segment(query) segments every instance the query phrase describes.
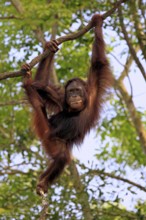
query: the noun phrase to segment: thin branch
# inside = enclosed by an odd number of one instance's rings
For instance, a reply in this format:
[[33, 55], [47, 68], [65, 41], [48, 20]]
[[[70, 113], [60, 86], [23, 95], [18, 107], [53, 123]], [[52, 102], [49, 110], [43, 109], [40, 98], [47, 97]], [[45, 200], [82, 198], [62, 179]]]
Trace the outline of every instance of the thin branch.
[[139, 8], [141, 11], [141, 13], [140, 14], [142, 15], [144, 22], [145, 28], [146, 30], [146, 19], [145, 6], [145, 2], [141, 0], [139, 0], [138, 4]]
[[115, 3], [112, 9], [111, 9], [107, 12], [103, 14], [103, 18], [105, 19], [115, 12], [115, 10], [119, 8], [121, 4], [126, 2], [129, 0], [119, 0], [119, 1]]
[[[133, 57], [131, 56], [129, 57], [128, 57], [126, 62], [125, 67], [118, 80], [115, 80], [115, 89], [118, 89], [121, 94], [124, 101], [126, 105], [131, 118], [134, 125], [142, 147], [144, 153], [146, 154], [146, 131], [142, 123], [141, 118], [137, 111], [136, 110], [134, 103], [132, 99], [132, 95], [129, 94], [125, 86], [124, 85], [123, 80], [125, 76], [128, 76], [128, 73], [132, 63], [133, 59]], [[129, 78], [129, 80], [131, 88], [131, 94], [132, 94], [132, 86], [130, 80]], [[136, 48], [136, 50], [137, 52], [139, 48]]]
[[[43, 48], [45, 44], [45, 40], [44, 35], [40, 27], [36, 27], [38, 28], [32, 31], [34, 32], [36, 38], [37, 38], [40, 43], [41, 41]], [[19, 14], [21, 15], [25, 14], [25, 11], [22, 4], [19, 0], [11, 0], [11, 2]]]
[[[93, 28], [92, 22], [90, 21], [87, 26], [86, 26], [82, 29], [77, 32], [64, 36], [58, 38], [57, 40], [59, 44], [59, 45], [64, 42], [67, 41], [76, 39], [80, 37], [86, 33], [91, 29]], [[29, 64], [30, 65], [30, 69], [38, 63], [43, 59], [47, 57], [51, 51], [47, 50], [46, 51], [39, 55], [33, 59], [32, 60]], [[115, 3], [114, 7], [107, 12], [102, 15], [103, 17], [103, 19], [105, 19], [109, 16], [116, 11], [116, 10], [120, 5], [129, 0], [120, 0], [116, 3]], [[25, 72], [21, 70], [19, 71], [11, 73], [13, 74], [9, 73], [5, 73], [0, 75], [0, 80], [1, 80], [12, 77], [22, 76], [24, 73]], [[17, 4], [17, 0], [11, 0], [15, 6], [16, 7], [17, 7], [16, 2]], [[20, 12], [20, 7], [19, 10]]]
[[120, 76], [118, 80], [121, 81], [128, 75], [128, 73], [133, 61], [133, 57], [130, 55], [127, 59], [125, 65], [124, 64], [124, 69]]
[[133, 13], [133, 18], [135, 29], [135, 33], [137, 37], [138, 41], [139, 44], [143, 55], [146, 60], [146, 51], [145, 49], [146, 37], [144, 33], [144, 31], [142, 31], [142, 26], [140, 17], [138, 13], [138, 10], [136, 6], [136, 0], [133, 5], [134, 8]]
[[119, 180], [129, 184], [136, 187], [145, 192], [146, 192], [146, 187], [144, 187], [140, 185], [139, 184], [127, 179], [120, 176], [117, 176], [111, 173], [105, 172], [102, 170], [96, 169], [98, 170], [91, 170], [87, 173], [84, 175], [88, 175], [88, 174], [92, 175], [96, 175], [110, 177], [110, 178]]
[[120, 8], [118, 8], [118, 12], [121, 26], [123, 34], [124, 34], [124, 37], [126, 41], [130, 51], [135, 61], [143, 76], [146, 81], [146, 74], [144, 69], [141, 63], [136, 54], [136, 52], [130, 41], [129, 36], [128, 38], [128, 33], [127, 33], [123, 19], [122, 9]]
[[35, 35], [35, 36], [40, 43], [41, 41], [41, 43], [43, 47], [44, 48], [46, 41], [44, 37], [44, 35], [42, 31], [41, 27], [37, 27], [37, 29], [33, 30], [33, 31]]
[[131, 97], [133, 97], [133, 93], [132, 84], [130, 79], [129, 74], [128, 74], [133, 61], [133, 56], [131, 55], [127, 57], [126, 64], [125, 64], [123, 72], [122, 71], [121, 75], [118, 80], [119, 82], [122, 81], [123, 81], [123, 79], [127, 76], [129, 82], [131, 93]]
[[10, 134], [8, 133], [6, 133], [5, 128], [1, 127], [3, 126], [1, 124], [0, 129], [1, 138], [10, 139]]
[[23, 18], [19, 17], [18, 17], [14, 15], [10, 15], [12, 16], [0, 16], [0, 20], [11, 19], [19, 19], [19, 20]]
[[[132, 86], [130, 80], [129, 78], [129, 80], [131, 88], [131, 94], [130, 96], [123, 82], [124, 77], [129, 75], [128, 74], [128, 73], [133, 60], [133, 57], [131, 56], [129, 57], [128, 57], [126, 62], [125, 67], [118, 80], [115, 79], [114, 87], [119, 91], [125, 103], [131, 118], [135, 128], [140, 141], [141, 145], [142, 148], [144, 153], [146, 154], [146, 131], [142, 123], [141, 117], [140, 116], [136, 110], [134, 103], [132, 99]], [[137, 51], [140, 48], [136, 48]]]
[[13, 175], [18, 174], [28, 175], [28, 172], [24, 172], [19, 170], [9, 170], [11, 171], [0, 172], [0, 176], [7, 175], [5, 174], [9, 175]]
[[115, 56], [117, 55], [115, 55], [111, 52], [110, 51], [110, 56], [111, 56], [123, 67], [124, 67], [124, 63], [123, 65], [118, 58]]
[[115, 79], [115, 88], [119, 90], [127, 107], [128, 110], [131, 118], [136, 130], [137, 134], [139, 138], [140, 143], [144, 153], [146, 154], [146, 131], [142, 123], [141, 118], [137, 111], [136, 110], [134, 103], [125, 86], [124, 85], [123, 81], [116, 81]]
[[21, 3], [21, 1], [17, 0], [11, 0], [11, 2], [19, 13], [22, 14], [24, 13], [24, 11], [23, 7]]
[[16, 100], [18, 101], [15, 100], [4, 102], [1, 103], [0, 101], [0, 107], [6, 106], [17, 105], [27, 104], [28, 102], [29, 101], [22, 99], [24, 100]]
[[[128, 58], [127, 56], [126, 64], [122, 66], [124, 66], [124, 68], [123, 72], [122, 72], [120, 77], [119, 77], [118, 81], [122, 81], [127, 75], [128, 77], [128, 73], [133, 61], [133, 57], [131, 54]], [[134, 51], [138, 52], [139, 51], [139, 47], [138, 47], [134, 49], [136, 50]]]
[[42, 201], [42, 210], [41, 211], [39, 220], [44, 220], [48, 219], [49, 215], [49, 204], [48, 197], [47, 199], [48, 194], [44, 194], [43, 190], [41, 193]]
[[76, 191], [77, 195], [78, 202], [81, 204], [82, 204], [82, 210], [84, 219], [91, 220], [93, 219], [91, 214], [91, 210], [90, 206], [88, 202], [89, 200], [89, 196], [85, 189], [83, 188], [85, 187], [80, 178], [79, 179], [79, 174], [75, 163], [76, 162], [72, 161], [69, 167], [69, 169], [72, 179], [73, 186]]

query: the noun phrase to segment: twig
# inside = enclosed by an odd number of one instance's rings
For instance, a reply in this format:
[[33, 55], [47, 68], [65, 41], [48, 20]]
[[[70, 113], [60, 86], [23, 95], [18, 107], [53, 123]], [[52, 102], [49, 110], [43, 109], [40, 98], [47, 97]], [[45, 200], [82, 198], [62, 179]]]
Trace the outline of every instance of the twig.
[[130, 95], [132, 99], [133, 95], [133, 91], [132, 84], [130, 79], [129, 74], [128, 74], [133, 61], [133, 56], [131, 55], [130, 54], [127, 58], [126, 62], [124, 66], [124, 69], [121, 74], [118, 80], [116, 81], [120, 81], [118, 82], [125, 80], [123, 79], [127, 76], [129, 82], [130, 88], [130, 92], [131, 90], [130, 94], [132, 95]]
[[120, 0], [114, 4], [114, 7], [107, 12], [103, 14], [103, 18], [105, 19], [113, 13], [114, 13], [116, 9], [118, 9], [121, 4], [129, 0]]
[[46, 194], [42, 191], [41, 190], [42, 202], [42, 209], [41, 214], [39, 220], [46, 220], [49, 214], [48, 211], [49, 204], [47, 198], [47, 194]]
[[19, 17], [18, 17], [14, 15], [10, 15], [12, 16], [0, 16], [0, 20], [9, 19], [19, 19], [19, 20], [23, 18]]
[[[60, 44], [66, 41], [72, 40], [76, 39], [80, 37], [89, 31], [93, 26], [92, 27], [92, 22], [90, 21], [87, 26], [86, 26], [82, 29], [77, 32], [61, 37], [57, 39], [58, 43]], [[29, 64], [30, 65], [30, 69], [38, 63], [43, 59], [47, 57], [51, 51], [47, 50], [46, 51], [39, 55], [33, 59], [32, 60]], [[0, 75], [0, 80], [2, 80], [8, 78], [16, 77], [21, 76], [24, 74], [24, 71], [21, 70], [16, 72], [10, 73], [5, 73]], [[107, 12], [102, 15], [103, 17], [103, 19], [105, 19], [113, 13], [114, 13], [117, 8], [123, 3], [129, 0], [120, 0], [116, 3], [115, 3], [114, 7]]]
[[[89, 173], [91, 175], [97, 175], [102, 176], [109, 177], [113, 179], [118, 179], [116, 180], [122, 181], [136, 187], [145, 192], [146, 192], [146, 188], [142, 186], [139, 184], [127, 179], [120, 176], [117, 176], [111, 173], [105, 172], [102, 170], [96, 169], [98, 170], [90, 170]], [[88, 174], [87, 172], [86, 175]]]
[[28, 102], [28, 101], [24, 99], [22, 100], [16, 100], [18, 101], [14, 100], [5, 102], [0, 102], [0, 107], [14, 105], [18, 105], [27, 104]]

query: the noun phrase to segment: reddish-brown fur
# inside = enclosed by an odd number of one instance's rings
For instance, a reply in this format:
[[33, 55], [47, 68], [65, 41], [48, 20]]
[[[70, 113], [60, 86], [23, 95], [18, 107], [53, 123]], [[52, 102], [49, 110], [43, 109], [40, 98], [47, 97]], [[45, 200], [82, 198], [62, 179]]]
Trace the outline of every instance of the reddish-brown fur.
[[[65, 94], [63, 91], [62, 93], [49, 82], [52, 66], [52, 61], [54, 56], [54, 52], [51, 52], [50, 56], [40, 62], [34, 81], [29, 78], [25, 80], [24, 86], [28, 99], [34, 110], [34, 125], [36, 133], [42, 142], [47, 155], [51, 158], [51, 162], [48, 166], [47, 170], [42, 173], [37, 188], [37, 192], [40, 193], [40, 189], [47, 193], [48, 185], [52, 183], [56, 177], [60, 175], [64, 168], [71, 160], [70, 154], [73, 144], [81, 144], [85, 136], [97, 122], [99, 118], [105, 94], [107, 93], [107, 89], [112, 85], [112, 76], [108, 61], [105, 54], [105, 46], [102, 33], [102, 17], [99, 15], [94, 15], [92, 18], [95, 34], [95, 40], [93, 44], [91, 64], [87, 82], [82, 81], [78, 78], [72, 79], [82, 84], [86, 98], [86, 106], [81, 112], [68, 112], [65, 98]], [[54, 115], [48, 118], [47, 111], [51, 111], [53, 108]], [[66, 86], [71, 82], [69, 81]]]

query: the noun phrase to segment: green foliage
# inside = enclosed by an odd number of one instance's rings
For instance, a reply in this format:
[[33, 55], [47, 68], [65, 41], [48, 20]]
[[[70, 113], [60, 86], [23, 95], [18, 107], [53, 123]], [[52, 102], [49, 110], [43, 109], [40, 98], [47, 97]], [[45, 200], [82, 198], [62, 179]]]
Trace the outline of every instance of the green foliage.
[[[134, 179], [140, 186], [145, 186], [145, 156], [143, 153], [139, 138], [134, 127], [128, 111], [120, 98], [113, 95], [113, 99], [110, 104], [110, 112], [104, 117], [98, 130], [98, 148], [93, 164], [84, 165], [78, 163], [78, 168], [80, 176], [73, 174], [70, 169], [67, 169], [58, 181], [49, 190], [48, 198], [49, 200], [49, 219], [56, 220], [58, 219], [63, 220], [67, 219], [74, 220], [90, 220], [86, 217], [90, 214], [92, 220], [115, 220], [146, 219], [146, 205], [140, 198], [139, 194], [140, 190], [134, 187], [128, 183], [120, 180], [116, 177], [122, 176], [130, 180], [127, 169], [135, 171], [138, 177]], [[39, 219], [41, 208], [41, 199], [35, 194], [35, 188], [40, 171], [46, 166], [46, 160], [40, 143], [35, 137], [32, 131], [31, 122], [31, 110], [25, 102], [25, 96], [22, 87], [22, 80], [20, 77], [0, 81], [0, 88], [0, 180], [0, 220], [19, 219], [27, 220], [30, 219]], [[1, 31], [0, 38], [0, 74], [13, 71], [19, 70], [22, 63], [29, 61], [42, 51], [42, 46], [40, 40], [40, 36], [45, 36], [46, 40], [50, 39], [54, 25], [57, 27], [57, 37], [68, 34], [87, 24], [92, 15], [96, 12], [104, 13], [110, 9], [115, 1], [74, 0], [66, 1], [26, 0], [18, 1], [15, 7], [11, 1], [0, 0], [0, 27]], [[56, 58], [55, 62], [58, 79], [62, 83], [75, 76], [85, 79], [90, 66], [91, 53], [93, 37], [93, 30], [82, 37], [74, 41], [69, 41], [60, 46], [60, 51], [56, 54]], [[128, 35], [133, 46], [144, 44], [144, 1], [140, 1], [136, 1], [123, 4], [123, 9], [124, 23], [127, 25]], [[124, 60], [128, 53], [127, 47], [123, 43], [125, 40], [117, 12], [105, 20], [104, 24], [106, 41], [108, 42], [108, 51], [111, 55], [117, 47], [122, 44], [119, 51], [113, 56], [117, 58], [120, 53], [120, 58]], [[129, 205], [122, 200], [131, 197], [132, 211], [130, 210]], [[145, 113], [139, 112], [144, 126], [146, 127]], [[141, 58], [145, 57], [145, 47], [141, 47]], [[116, 74], [120, 75], [124, 67], [116, 68]], [[110, 177], [110, 174], [115, 175], [115, 177]]]
[[[90, 40], [89, 40], [86, 38], [85, 38], [81, 40], [83, 41], [77, 42], [69, 42], [65, 43], [61, 49], [61, 51], [58, 56], [57, 63], [58, 64], [57, 69], [57, 74], [60, 79], [65, 81], [75, 76], [79, 77], [86, 78], [89, 68], [89, 63], [90, 65], [89, 58], [89, 52], [91, 51], [91, 47]], [[87, 65], [82, 65], [85, 64]]]
[[[143, 165], [141, 164], [146, 165], [145, 156], [142, 150], [141, 149], [141, 145], [137, 136], [135, 128], [132, 122], [129, 117], [128, 113], [125, 109], [123, 105], [121, 105], [119, 101], [115, 100], [114, 99], [111, 103], [113, 110], [113, 111], [117, 113], [114, 117], [112, 114], [111, 119], [104, 118], [101, 125], [98, 129], [97, 133], [100, 135], [101, 141], [103, 143], [101, 148], [99, 151], [98, 158], [103, 158], [101, 159], [108, 160], [110, 156], [111, 158], [115, 158], [118, 163], [122, 163], [122, 160], [131, 166], [133, 165], [136, 166]], [[140, 115], [142, 116], [142, 112]]]

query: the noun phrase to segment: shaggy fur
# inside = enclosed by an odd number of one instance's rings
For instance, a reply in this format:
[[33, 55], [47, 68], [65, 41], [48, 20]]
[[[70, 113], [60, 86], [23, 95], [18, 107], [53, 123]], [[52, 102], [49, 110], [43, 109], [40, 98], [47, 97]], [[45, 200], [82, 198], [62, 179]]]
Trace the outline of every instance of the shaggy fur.
[[[34, 81], [29, 79], [23, 84], [29, 101], [33, 108], [34, 125], [36, 133], [42, 142], [47, 155], [52, 159], [51, 164], [49, 164], [47, 170], [42, 173], [37, 188], [38, 194], [42, 190], [47, 193], [49, 183], [50, 184], [60, 175], [64, 168], [71, 160], [70, 154], [73, 144], [81, 144], [85, 136], [96, 123], [98, 122], [103, 103], [104, 97], [112, 83], [112, 76], [108, 61], [105, 54], [105, 46], [102, 33], [102, 17], [99, 15], [94, 15], [92, 19], [94, 25], [95, 39], [93, 44], [91, 64], [87, 82], [85, 82], [79, 78], [75, 78], [67, 82], [65, 89], [62, 93], [48, 81], [52, 70], [52, 62], [54, 54], [53, 52], [40, 63]], [[66, 88], [74, 80], [83, 86], [86, 103], [83, 111], [73, 112], [68, 111], [68, 107], [66, 101]], [[48, 113], [53, 110], [53, 116], [48, 117]]]

